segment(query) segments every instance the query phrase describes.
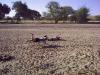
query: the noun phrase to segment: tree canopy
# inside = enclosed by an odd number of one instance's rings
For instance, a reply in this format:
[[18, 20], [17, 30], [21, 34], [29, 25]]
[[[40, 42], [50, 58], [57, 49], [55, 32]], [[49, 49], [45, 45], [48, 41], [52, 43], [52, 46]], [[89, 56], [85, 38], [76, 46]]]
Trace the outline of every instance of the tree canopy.
[[5, 14], [9, 14], [10, 10], [11, 10], [9, 6], [5, 4], [1, 4], [0, 2], [0, 19], [3, 19], [5, 16]]
[[52, 1], [47, 4], [48, 11], [50, 15], [51, 18], [55, 20], [55, 23], [58, 23], [60, 12], [60, 6], [58, 2]]
[[62, 8], [61, 6], [61, 10], [60, 17], [61, 15], [61, 20], [63, 20], [63, 21], [68, 19], [68, 15], [69, 15], [74, 13], [74, 9], [72, 7], [68, 6], [63, 6]]
[[81, 8], [77, 10], [76, 15], [78, 24], [79, 23], [86, 23], [88, 20], [88, 18], [87, 18], [89, 14], [89, 9], [86, 7], [81, 7]]
[[38, 19], [42, 16], [41, 15], [38, 11], [27, 8], [29, 7], [24, 3], [21, 2], [21, 1], [18, 1], [14, 2], [13, 6], [13, 10], [17, 11], [16, 12], [16, 13], [15, 17], [19, 18], [17, 17], [22, 17], [24, 19]]

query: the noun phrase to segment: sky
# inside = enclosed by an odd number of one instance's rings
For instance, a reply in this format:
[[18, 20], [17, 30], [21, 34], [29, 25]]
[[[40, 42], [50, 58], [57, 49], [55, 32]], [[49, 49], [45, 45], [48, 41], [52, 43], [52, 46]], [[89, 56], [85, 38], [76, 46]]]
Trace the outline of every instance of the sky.
[[[41, 14], [45, 11], [47, 11], [46, 5], [51, 1], [55, 1], [60, 2], [58, 3], [62, 6], [69, 6], [74, 7], [72, 8], [76, 10], [79, 9], [79, 8], [84, 6], [90, 9], [90, 14], [93, 15], [100, 15], [100, 0], [0, 0], [1, 3], [6, 4], [11, 7], [12, 7], [13, 3], [13, 2], [18, 1], [23, 1], [21, 2], [26, 3], [29, 8], [32, 9], [39, 11]], [[9, 16], [14, 16], [15, 12], [13, 9], [9, 14]]]

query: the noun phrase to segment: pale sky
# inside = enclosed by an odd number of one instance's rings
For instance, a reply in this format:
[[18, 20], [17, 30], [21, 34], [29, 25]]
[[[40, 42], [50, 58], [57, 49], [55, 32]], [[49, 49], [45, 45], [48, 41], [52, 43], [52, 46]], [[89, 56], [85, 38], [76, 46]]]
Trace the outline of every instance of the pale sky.
[[[47, 2], [54, 1], [60, 2], [58, 3], [62, 6], [71, 6], [75, 9], [77, 9], [83, 6], [85, 6], [89, 8], [90, 10], [90, 14], [95, 15], [100, 15], [100, 0], [0, 0], [1, 3], [6, 4], [11, 7], [12, 7], [13, 3], [13, 2], [17, 1], [21, 1], [27, 4], [30, 9], [33, 9], [39, 11], [42, 15], [42, 11], [43, 12], [47, 10], [46, 7], [47, 4], [49, 3]], [[13, 11], [11, 11], [9, 15], [12, 16], [13, 16], [15, 12]]]

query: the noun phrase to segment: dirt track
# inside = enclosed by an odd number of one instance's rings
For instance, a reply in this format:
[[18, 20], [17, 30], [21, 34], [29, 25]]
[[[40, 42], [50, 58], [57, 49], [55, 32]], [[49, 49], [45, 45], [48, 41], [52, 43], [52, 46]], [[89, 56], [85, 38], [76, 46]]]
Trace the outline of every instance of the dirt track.
[[0, 24], [0, 29], [31, 29], [44, 28], [100, 28], [100, 24]]

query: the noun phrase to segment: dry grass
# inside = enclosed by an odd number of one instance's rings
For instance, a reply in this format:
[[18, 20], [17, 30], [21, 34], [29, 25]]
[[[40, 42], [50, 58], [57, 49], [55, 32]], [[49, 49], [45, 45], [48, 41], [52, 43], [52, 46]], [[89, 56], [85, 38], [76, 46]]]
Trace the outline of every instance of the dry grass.
[[[65, 29], [63, 28], [59, 30], [60, 29], [50, 29], [52, 28], [45, 29], [47, 28], [43, 29], [39, 28], [41, 29], [2, 29], [0, 31], [0, 55], [5, 55], [14, 56], [14, 59], [5, 61], [0, 61], [0, 75], [99, 75], [100, 67], [100, 29], [98, 28], [90, 28], [92, 29], [86, 28], [75, 28], [77, 29], [71, 28], [67, 28]], [[62, 47], [58, 47], [52, 48], [54, 47], [47, 48], [49, 47], [45, 48], [44, 49], [43, 44], [42, 44], [31, 42], [25, 42], [30, 39], [31, 39], [31, 37], [30, 33], [34, 32], [37, 38], [46, 34], [51, 37], [53, 37], [56, 35], [61, 34], [62, 38], [63, 38], [67, 41], [61, 41], [48, 42], [46, 43], [56, 45]]]

